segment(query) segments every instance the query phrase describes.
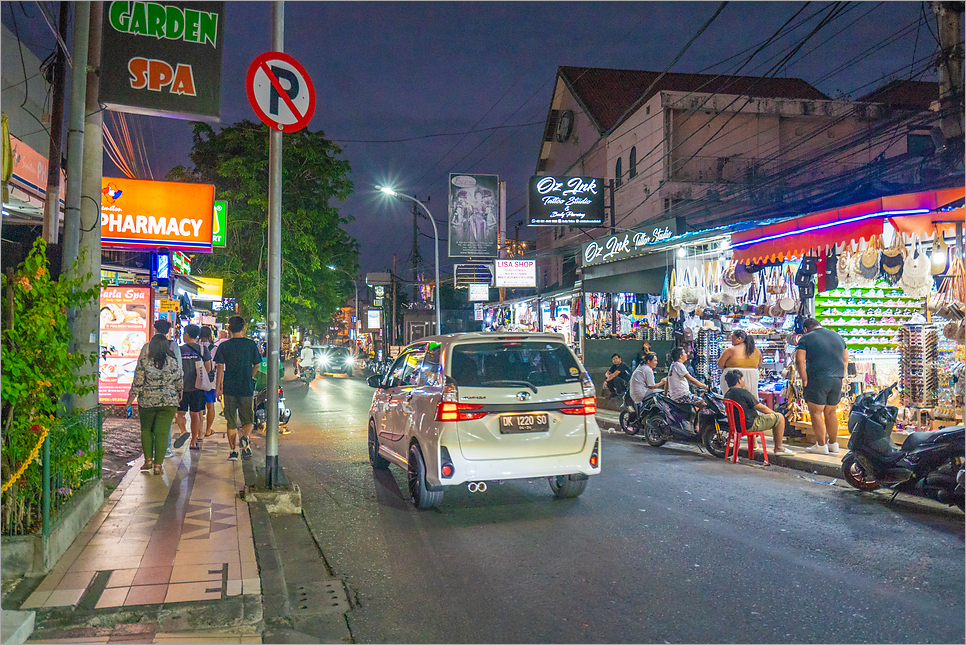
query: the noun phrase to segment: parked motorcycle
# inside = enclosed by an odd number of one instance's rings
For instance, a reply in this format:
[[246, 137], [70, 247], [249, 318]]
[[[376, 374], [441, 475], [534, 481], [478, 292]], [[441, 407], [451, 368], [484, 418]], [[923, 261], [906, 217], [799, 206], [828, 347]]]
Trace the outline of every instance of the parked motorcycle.
[[637, 434], [641, 431], [641, 426], [636, 404], [632, 400], [628, 391], [624, 393], [619, 420], [620, 428], [627, 434], [632, 436]]
[[[267, 395], [267, 388], [255, 393], [254, 398], [255, 414], [254, 425], [254, 429], [260, 432], [264, 431], [267, 421], [267, 413], [266, 409]], [[288, 434], [289, 432], [285, 427], [291, 417], [291, 410], [285, 406], [285, 400], [282, 387], [278, 387], [278, 409], [280, 434]]]
[[866, 393], [857, 397], [851, 408], [848, 424], [850, 435], [848, 446], [849, 451], [842, 460], [843, 473], [847, 482], [858, 490], [869, 491], [882, 487], [892, 488], [896, 494], [903, 492], [925, 497], [964, 509], [963, 467], [966, 450], [966, 429], [961, 425], [934, 431], [915, 432], [909, 435], [899, 448], [892, 440], [891, 435], [899, 409], [887, 403], [896, 383], [876, 394]]
[[653, 396], [644, 402], [644, 408], [642, 412], [644, 439], [649, 445], [658, 447], [670, 440], [681, 442], [697, 443], [702, 446], [711, 454], [722, 459], [725, 456], [730, 428], [724, 406], [722, 395], [704, 390], [702, 397], [707, 405], [699, 412], [694, 405], [687, 403], [680, 403], [660, 393]]

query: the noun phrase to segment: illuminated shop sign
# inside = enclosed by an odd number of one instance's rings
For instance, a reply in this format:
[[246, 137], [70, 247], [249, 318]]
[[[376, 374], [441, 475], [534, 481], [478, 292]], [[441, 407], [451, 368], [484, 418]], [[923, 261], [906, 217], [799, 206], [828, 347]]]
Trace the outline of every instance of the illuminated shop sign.
[[666, 220], [648, 226], [642, 231], [620, 233], [591, 241], [583, 246], [583, 266], [589, 266], [638, 256], [647, 253], [648, 247], [672, 239], [677, 233], [675, 220]]
[[574, 177], [534, 176], [529, 179], [528, 202], [529, 226], [555, 226], [566, 225], [578, 227], [600, 227], [604, 221], [604, 201], [603, 180], [599, 178]]
[[103, 177], [102, 182], [101, 207], [101, 235], [103, 247], [133, 250], [155, 250], [160, 246], [190, 252], [211, 252], [214, 186], [210, 185]]

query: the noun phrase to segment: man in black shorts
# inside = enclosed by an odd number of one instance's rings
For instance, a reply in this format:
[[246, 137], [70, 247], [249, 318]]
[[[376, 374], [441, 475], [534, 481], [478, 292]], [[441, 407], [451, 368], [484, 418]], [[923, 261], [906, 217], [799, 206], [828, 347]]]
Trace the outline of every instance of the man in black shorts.
[[813, 430], [817, 443], [807, 448], [805, 452], [821, 454], [835, 454], [840, 450], [837, 441], [838, 425], [837, 406], [841, 398], [843, 381], [849, 359], [846, 342], [835, 332], [825, 328], [813, 317], [803, 322], [804, 334], [798, 342], [796, 353], [796, 365], [803, 382], [804, 397], [809, 410]]
[[190, 412], [191, 424], [191, 442], [188, 449], [199, 450], [204, 426], [203, 414], [206, 408], [207, 402], [205, 391], [196, 388], [197, 369], [196, 364], [201, 360], [204, 364], [204, 370], [210, 372], [212, 368], [210, 352], [207, 347], [202, 347], [197, 343], [200, 332], [200, 326], [192, 324], [184, 326], [183, 337], [184, 344], [180, 348], [184, 375], [183, 388], [183, 394], [176, 417], [177, 423], [182, 433], [185, 433], [185, 413]]
[[227, 424], [227, 435], [230, 451], [228, 459], [233, 462], [239, 458], [236, 444], [237, 426], [242, 425], [242, 435], [239, 442], [243, 460], [250, 460], [252, 456], [250, 437], [253, 428], [254, 416], [253, 400], [254, 390], [254, 377], [262, 360], [261, 355], [255, 342], [244, 336], [245, 321], [239, 316], [233, 316], [227, 321], [231, 338], [219, 346], [216, 356], [216, 396], [223, 399], [224, 412]]

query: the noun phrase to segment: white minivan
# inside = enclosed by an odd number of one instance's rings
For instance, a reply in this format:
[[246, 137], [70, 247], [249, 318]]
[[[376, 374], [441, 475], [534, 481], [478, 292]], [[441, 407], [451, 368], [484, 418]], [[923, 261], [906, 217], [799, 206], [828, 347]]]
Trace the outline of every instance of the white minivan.
[[576, 497], [584, 491], [588, 476], [600, 473], [600, 431], [595, 418], [596, 408], [595, 389], [590, 377], [561, 335], [546, 333], [463, 333], [424, 338], [404, 348], [386, 375], [369, 377], [369, 384], [377, 389], [371, 406], [368, 433], [368, 455], [373, 468], [385, 469], [392, 462], [407, 470], [412, 502], [421, 509], [439, 505], [446, 487], [466, 483], [470, 491], [485, 491], [489, 481], [547, 477], [556, 497]]

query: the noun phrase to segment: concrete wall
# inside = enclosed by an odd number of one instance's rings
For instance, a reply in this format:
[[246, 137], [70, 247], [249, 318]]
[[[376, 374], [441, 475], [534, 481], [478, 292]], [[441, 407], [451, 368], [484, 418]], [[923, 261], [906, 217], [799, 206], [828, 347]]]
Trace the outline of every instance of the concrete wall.
[[104, 487], [103, 480], [98, 480], [95, 485], [74, 498], [69, 505], [54, 522], [49, 538], [45, 541], [42, 534], [4, 537], [0, 543], [3, 577], [30, 575], [34, 576], [48, 573], [103, 504], [104, 500]]

